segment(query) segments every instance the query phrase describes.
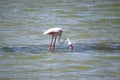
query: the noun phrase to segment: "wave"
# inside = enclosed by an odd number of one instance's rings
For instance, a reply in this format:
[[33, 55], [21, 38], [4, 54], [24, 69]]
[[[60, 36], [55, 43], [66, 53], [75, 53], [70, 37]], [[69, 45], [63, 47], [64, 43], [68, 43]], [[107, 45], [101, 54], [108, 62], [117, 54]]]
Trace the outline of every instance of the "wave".
[[[112, 43], [100, 42], [102, 43], [98, 43], [86, 44], [80, 44], [80, 43], [72, 45], [74, 46], [74, 50], [73, 48], [72, 52], [78, 52], [92, 50], [102, 50], [107, 51], [116, 50], [120, 50], [120, 43]], [[50, 50], [49, 49], [49, 45], [28, 45], [30, 46], [16, 47], [18, 46], [14, 47], [4, 47], [0, 48], [0, 52], [39, 52], [37, 53], [45, 52], [49, 52]], [[69, 50], [68, 46], [67, 45], [63, 46], [59, 45], [56, 45], [56, 47], [55, 51], [64, 52], [68, 52]]]

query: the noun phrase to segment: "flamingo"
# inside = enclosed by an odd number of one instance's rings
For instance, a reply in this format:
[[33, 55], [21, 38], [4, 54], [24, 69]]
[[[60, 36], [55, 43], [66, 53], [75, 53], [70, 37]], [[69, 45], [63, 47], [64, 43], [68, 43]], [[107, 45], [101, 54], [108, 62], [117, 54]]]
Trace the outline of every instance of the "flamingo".
[[62, 28], [51, 28], [49, 29], [42, 34], [46, 35], [47, 34], [52, 36], [52, 37], [50, 45], [50, 49], [52, 52], [55, 48], [56, 40], [58, 35], [58, 41], [61, 45], [62, 44], [65, 42], [66, 39], [68, 41], [69, 49], [72, 50], [73, 50], [73, 46], [72, 43], [69, 38], [64, 39], [62, 42], [60, 41], [62, 34], [63, 31]]

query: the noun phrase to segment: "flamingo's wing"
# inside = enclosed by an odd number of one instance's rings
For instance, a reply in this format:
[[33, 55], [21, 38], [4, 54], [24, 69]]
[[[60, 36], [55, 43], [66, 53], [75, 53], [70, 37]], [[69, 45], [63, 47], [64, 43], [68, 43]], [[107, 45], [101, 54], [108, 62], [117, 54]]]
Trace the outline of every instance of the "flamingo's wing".
[[62, 30], [61, 28], [51, 28], [49, 29], [43, 33], [44, 35], [54, 32], [58, 32], [59, 30], [63, 31]]

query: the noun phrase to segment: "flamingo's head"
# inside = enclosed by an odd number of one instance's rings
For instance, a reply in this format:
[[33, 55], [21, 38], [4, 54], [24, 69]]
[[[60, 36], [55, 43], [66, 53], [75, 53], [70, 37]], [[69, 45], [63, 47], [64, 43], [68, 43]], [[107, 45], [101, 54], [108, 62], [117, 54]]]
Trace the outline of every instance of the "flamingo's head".
[[67, 39], [70, 51], [71, 50], [73, 50], [73, 46], [72, 43], [68, 37]]

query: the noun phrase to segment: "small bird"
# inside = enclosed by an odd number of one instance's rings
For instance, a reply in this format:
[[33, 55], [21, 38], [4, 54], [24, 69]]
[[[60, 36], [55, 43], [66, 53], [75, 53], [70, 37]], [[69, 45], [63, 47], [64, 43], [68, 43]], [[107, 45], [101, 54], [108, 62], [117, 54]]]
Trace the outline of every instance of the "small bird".
[[69, 49], [72, 50], [73, 50], [73, 46], [72, 43], [68, 37], [67, 38], [63, 40], [63, 42], [60, 41], [62, 34], [63, 31], [62, 28], [51, 28], [49, 29], [43, 33], [44, 35], [48, 34], [52, 36], [51, 42], [50, 45], [50, 49], [52, 52], [55, 48], [56, 40], [58, 36], [58, 41], [61, 45], [62, 44], [65, 42], [66, 39], [68, 41]]

